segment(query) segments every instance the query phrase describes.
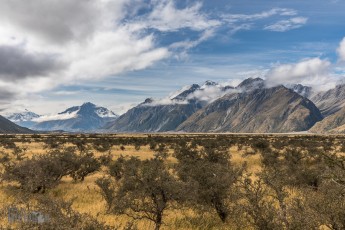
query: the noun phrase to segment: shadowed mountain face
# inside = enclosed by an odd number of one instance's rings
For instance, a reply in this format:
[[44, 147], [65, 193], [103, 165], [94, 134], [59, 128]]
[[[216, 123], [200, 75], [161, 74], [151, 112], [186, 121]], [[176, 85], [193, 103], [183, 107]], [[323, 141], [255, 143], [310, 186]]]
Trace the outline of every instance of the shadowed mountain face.
[[308, 130], [311, 127], [318, 121], [322, 120], [322, 115], [316, 106], [312, 102], [293, 91], [282, 86], [267, 88], [258, 88], [252, 91], [241, 93], [230, 93], [199, 110], [177, 128], [178, 131], [193, 132], [246, 132], [250, 133], [291, 132]]
[[106, 125], [104, 129], [110, 132], [158, 132], [175, 131], [177, 127], [193, 114], [211, 101], [215, 97], [221, 96], [234, 89], [234, 87], [228, 86], [221, 86], [217, 83], [211, 81], [207, 81], [202, 85], [194, 84], [190, 86], [186, 87], [170, 96], [168, 103], [166, 102], [162, 103], [158, 100], [157, 102], [150, 98], [145, 100], [144, 102], [133, 108], [118, 118], [117, 120]]
[[195, 102], [185, 104], [157, 105], [143, 104], [139, 105], [131, 109], [126, 113], [113, 122], [108, 124], [103, 128], [111, 132], [160, 132], [173, 131], [184, 121], [202, 107], [200, 103]]
[[311, 98], [311, 99], [320, 110], [322, 114], [326, 117], [335, 113], [345, 106], [345, 84], [341, 84], [343, 85], [339, 85], [332, 89], [328, 90], [329, 91], [319, 93]]
[[93, 104], [88, 102], [80, 106], [76, 106], [69, 108], [63, 112], [57, 114], [64, 119], [42, 121], [33, 126], [34, 129], [39, 130], [51, 131], [54, 130], [61, 130], [75, 132], [80, 132], [96, 131], [107, 123], [116, 119], [117, 115], [107, 109], [103, 107], [99, 107]]
[[0, 116], [0, 133], [5, 134], [28, 134], [33, 133], [35, 132], [31, 130], [23, 127], [19, 126], [12, 122], [2, 116]]

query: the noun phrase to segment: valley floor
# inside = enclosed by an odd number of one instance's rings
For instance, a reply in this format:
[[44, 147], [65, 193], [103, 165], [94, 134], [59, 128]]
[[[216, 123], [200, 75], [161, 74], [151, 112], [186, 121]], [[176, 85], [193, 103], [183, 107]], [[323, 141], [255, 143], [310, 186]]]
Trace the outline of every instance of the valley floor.
[[[0, 135], [2, 182], [0, 188], [0, 201], [2, 213], [2, 227], [10, 227], [14, 228], [28, 224], [16, 221], [9, 223], [7, 210], [12, 205], [23, 205], [22, 201], [26, 199], [28, 203], [41, 197], [48, 197], [53, 200], [73, 201], [71, 208], [78, 213], [85, 214], [113, 228], [130, 229], [155, 229], [155, 224], [146, 218], [132, 219], [129, 215], [107, 212], [107, 204], [100, 188], [95, 182], [99, 179], [111, 176], [109, 164], [101, 164], [98, 169], [86, 175], [85, 180], [74, 180], [70, 175], [64, 175], [59, 182], [42, 193], [26, 191], [18, 180], [5, 174], [9, 167], [15, 167], [30, 159], [45, 155], [52, 151], [61, 151], [72, 146], [77, 154], [82, 154], [86, 151], [91, 152], [93, 157], [98, 160], [108, 157], [108, 161], [115, 162], [122, 156], [126, 159], [136, 158], [142, 161], [155, 159], [158, 153], [166, 151], [167, 156], [164, 161], [175, 178], [175, 171], [181, 161], [176, 155], [181, 146], [188, 146], [207, 155], [217, 148], [215, 157], [220, 146], [225, 147], [228, 158], [233, 168], [241, 168], [241, 175], [233, 182], [226, 198], [227, 209], [231, 213], [225, 222], [218, 218], [217, 211], [213, 209], [211, 205], [193, 200], [182, 204], [177, 200], [172, 200], [165, 211], [162, 229], [236, 229], [241, 225], [248, 229], [257, 229], [260, 225], [259, 221], [265, 222], [272, 230], [280, 226], [284, 229], [290, 229], [294, 223], [297, 227], [307, 228], [314, 224], [330, 229], [335, 229], [336, 225], [345, 227], [345, 219], [340, 219], [335, 223], [331, 223], [331, 218], [340, 216], [344, 214], [344, 210], [332, 209], [334, 204], [327, 200], [328, 193], [324, 191], [329, 185], [337, 194], [345, 185], [340, 179], [345, 173], [344, 165], [345, 135], [319, 135], [299, 133], [287, 134], [210, 134], [203, 133], [193, 134], [170, 134], [113, 134], [105, 135], [101, 134], [57, 135]], [[303, 213], [311, 218], [309, 225], [296, 217], [296, 197], [304, 204]], [[310, 202], [308, 196], [320, 201], [320, 205], [327, 205], [332, 215], [317, 210]], [[326, 173], [330, 178], [329, 171], [325, 172], [326, 167], [334, 172], [331, 178], [338, 183], [334, 185], [325, 177], [319, 177], [318, 173]], [[255, 191], [262, 192], [261, 201], [256, 204], [249, 198]], [[266, 216], [272, 212], [288, 215], [288, 219], [295, 222], [288, 223], [276, 216]], [[336, 202], [345, 205], [345, 198], [338, 197]], [[257, 210], [248, 211], [256, 205], [260, 205], [261, 213]], [[310, 183], [310, 176], [318, 180], [317, 185]], [[230, 195], [235, 193], [239, 196], [235, 202]], [[273, 203], [273, 210], [265, 206]], [[297, 174], [296, 170], [302, 171], [307, 174]], [[231, 216], [238, 212], [237, 220]], [[116, 181], [115, 186], [125, 182]]]

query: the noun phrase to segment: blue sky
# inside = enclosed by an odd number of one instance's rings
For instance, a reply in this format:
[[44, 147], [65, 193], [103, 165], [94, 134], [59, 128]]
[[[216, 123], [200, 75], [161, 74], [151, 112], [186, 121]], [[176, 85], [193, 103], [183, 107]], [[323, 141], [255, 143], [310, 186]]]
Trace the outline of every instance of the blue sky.
[[321, 90], [331, 87], [344, 76], [345, 44], [340, 43], [345, 35], [345, 1], [339, 0], [290, 1], [216, 0], [193, 1], [189, 0], [105, 0], [87, 2], [80, 0], [71, 1], [65, 0], [33, 0], [30, 4], [17, 0], [0, 2], [0, 64], [0, 71], [1, 109], [5, 111], [19, 111], [26, 108], [41, 114], [63, 111], [67, 107], [89, 101], [110, 108], [118, 114], [150, 97], [161, 98], [185, 85], [210, 80], [235, 84], [248, 77], [264, 77], [273, 84], [299, 83], [308, 84]]

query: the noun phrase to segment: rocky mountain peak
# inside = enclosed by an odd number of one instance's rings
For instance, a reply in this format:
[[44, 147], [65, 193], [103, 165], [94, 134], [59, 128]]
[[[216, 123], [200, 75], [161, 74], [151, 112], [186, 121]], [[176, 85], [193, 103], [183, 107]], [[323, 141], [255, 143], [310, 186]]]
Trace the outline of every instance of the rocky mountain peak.
[[90, 102], [86, 102], [82, 104], [81, 107], [88, 107], [92, 108], [96, 107], [96, 105]]
[[155, 101], [154, 100], [153, 98], [148, 98], [146, 99], [145, 100], [143, 103], [140, 104], [143, 105], [150, 104]]
[[8, 119], [13, 122], [19, 122], [30, 121], [36, 118], [38, 118], [41, 116], [37, 114], [26, 109], [25, 110], [24, 112], [16, 113], [11, 114], [7, 116], [7, 120]]
[[219, 84], [213, 81], [208, 80], [206, 81], [205, 81], [203, 85], [202, 84], [201, 88], [204, 88], [212, 86], [218, 86]]
[[198, 84], [192, 84], [191, 86], [183, 88], [182, 90], [178, 92], [178, 95], [172, 97], [174, 98], [171, 99], [176, 100], [186, 100], [187, 97], [193, 93], [201, 88]]
[[263, 79], [259, 78], [248, 78], [241, 82], [236, 88], [245, 91], [249, 91], [251, 90], [264, 88], [265, 84], [265, 81]]

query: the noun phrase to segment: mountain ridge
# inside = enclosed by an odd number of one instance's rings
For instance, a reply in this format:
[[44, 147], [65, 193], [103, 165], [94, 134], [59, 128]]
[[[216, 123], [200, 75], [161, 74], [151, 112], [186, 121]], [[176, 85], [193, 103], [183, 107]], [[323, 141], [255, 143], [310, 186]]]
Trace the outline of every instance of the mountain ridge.
[[307, 130], [318, 121], [322, 119], [322, 115], [311, 101], [294, 92], [294, 91], [283, 86], [276, 86], [278, 87], [256, 89], [248, 92], [228, 94], [205, 107], [194, 114], [177, 128], [177, 131], [192, 132], [275, 132], [279, 133], [284, 132], [303, 131]]

